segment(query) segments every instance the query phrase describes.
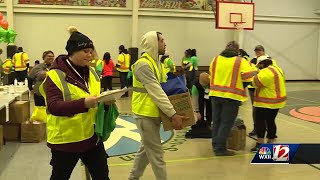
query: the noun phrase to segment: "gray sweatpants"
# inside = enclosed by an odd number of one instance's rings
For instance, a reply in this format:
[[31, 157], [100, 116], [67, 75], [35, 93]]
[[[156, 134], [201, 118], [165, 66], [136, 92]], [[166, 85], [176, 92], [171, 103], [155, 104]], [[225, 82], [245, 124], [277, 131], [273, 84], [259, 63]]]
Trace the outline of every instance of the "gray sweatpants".
[[166, 166], [165, 162], [163, 158], [164, 154], [162, 147], [160, 135], [160, 126], [161, 122], [159, 118], [153, 118], [137, 116], [136, 119], [137, 126], [140, 132], [141, 138], [141, 143], [140, 148], [136, 154], [133, 167], [130, 173], [129, 180], [138, 180], [143, 174], [146, 167], [150, 163], [153, 171], [157, 180], [167, 180]]

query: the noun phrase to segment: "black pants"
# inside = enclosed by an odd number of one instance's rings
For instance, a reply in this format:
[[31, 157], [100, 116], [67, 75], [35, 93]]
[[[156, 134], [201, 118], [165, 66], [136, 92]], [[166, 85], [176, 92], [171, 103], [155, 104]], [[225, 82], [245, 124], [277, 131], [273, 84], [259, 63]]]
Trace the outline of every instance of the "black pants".
[[45, 105], [45, 101], [44, 97], [41, 96], [36, 94], [35, 92], [34, 95], [35, 106], [47, 106]]
[[194, 84], [196, 77], [196, 71], [194, 70], [190, 71], [187, 71], [186, 74], [186, 79], [187, 87], [190, 91], [192, 88], [192, 87]]
[[27, 70], [22, 70], [24, 71], [15, 71], [17, 80], [20, 82], [24, 82], [24, 81], [27, 77], [28, 75]]
[[76, 153], [64, 152], [53, 150], [51, 150], [52, 154], [52, 158], [50, 164], [53, 168], [52, 173], [50, 180], [67, 180], [70, 178], [71, 174], [79, 159], [81, 159], [85, 165], [88, 169], [93, 180], [109, 180], [109, 172], [107, 162], [107, 155], [103, 145], [103, 143], [99, 143], [96, 147], [86, 152], [82, 153]]
[[[127, 87], [128, 81], [127, 80], [128, 72], [120, 72], [120, 78], [121, 88]], [[124, 96], [127, 97], [128, 97], [128, 92], [126, 92]]]
[[263, 108], [255, 107], [256, 131], [258, 139], [259, 138], [264, 138], [265, 136], [266, 126], [267, 124], [267, 138], [269, 139], [273, 139], [276, 137], [276, 133], [277, 129], [275, 122], [275, 119], [278, 113], [279, 109], [275, 109]]
[[[254, 99], [254, 95], [255, 89], [253, 88], [248, 88], [250, 98], [251, 102], [252, 106], [253, 105]], [[253, 106], [252, 111], [252, 115], [254, 127], [254, 130], [256, 130], [256, 124], [255, 115], [256, 111], [255, 113], [255, 109]]]
[[112, 80], [113, 76], [106, 76], [102, 78], [102, 83], [101, 81], [102, 85], [101, 85], [105, 92], [108, 88], [108, 90], [112, 90]]
[[[212, 108], [211, 101], [210, 99], [206, 99], [205, 98], [204, 103], [205, 108], [201, 109], [200, 109], [199, 113], [201, 114], [201, 120], [197, 121], [196, 125], [192, 126], [193, 127], [198, 127], [196, 126], [205, 127], [209, 127], [211, 126], [212, 118]], [[206, 117], [206, 121], [205, 119], [204, 117]]]

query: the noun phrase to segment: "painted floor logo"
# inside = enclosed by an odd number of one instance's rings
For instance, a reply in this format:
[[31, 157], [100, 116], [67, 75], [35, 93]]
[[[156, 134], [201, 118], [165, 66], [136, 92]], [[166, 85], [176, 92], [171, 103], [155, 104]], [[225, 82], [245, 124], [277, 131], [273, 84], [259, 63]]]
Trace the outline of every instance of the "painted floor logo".
[[[115, 130], [111, 133], [111, 135], [108, 140], [104, 143], [106, 150], [109, 156], [118, 156], [135, 153], [139, 149], [140, 143], [141, 138], [137, 128], [135, 119], [133, 117], [129, 116], [119, 116], [117, 120], [116, 121], [117, 125]], [[173, 135], [172, 131], [163, 131], [163, 127], [161, 125], [160, 136], [163, 144], [167, 142], [171, 139]]]

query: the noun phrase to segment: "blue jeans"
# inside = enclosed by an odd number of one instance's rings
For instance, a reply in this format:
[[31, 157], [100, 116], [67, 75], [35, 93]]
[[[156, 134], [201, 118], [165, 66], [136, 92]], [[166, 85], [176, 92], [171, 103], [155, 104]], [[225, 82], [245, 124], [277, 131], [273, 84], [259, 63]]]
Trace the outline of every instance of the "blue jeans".
[[239, 107], [242, 103], [239, 101], [234, 100], [225, 98], [215, 97], [211, 97], [212, 105], [213, 119], [212, 140], [212, 145], [215, 152], [223, 152], [227, 150], [226, 146], [227, 142], [227, 138], [228, 138], [235, 121], [236, 118], [238, 114]]

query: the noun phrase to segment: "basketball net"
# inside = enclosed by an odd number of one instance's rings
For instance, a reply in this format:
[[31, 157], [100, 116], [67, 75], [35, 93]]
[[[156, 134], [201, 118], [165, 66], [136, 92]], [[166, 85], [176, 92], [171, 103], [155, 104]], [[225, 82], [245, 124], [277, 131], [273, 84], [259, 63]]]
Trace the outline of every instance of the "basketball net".
[[233, 23], [235, 28], [238, 29], [236, 30], [240, 32], [243, 31], [243, 23], [238, 22], [234, 22], [236, 23]]

